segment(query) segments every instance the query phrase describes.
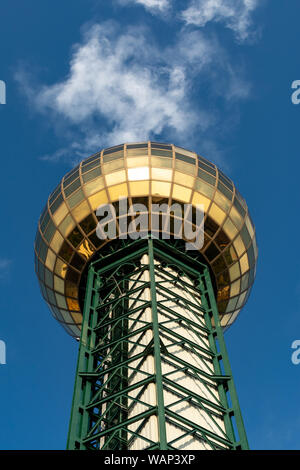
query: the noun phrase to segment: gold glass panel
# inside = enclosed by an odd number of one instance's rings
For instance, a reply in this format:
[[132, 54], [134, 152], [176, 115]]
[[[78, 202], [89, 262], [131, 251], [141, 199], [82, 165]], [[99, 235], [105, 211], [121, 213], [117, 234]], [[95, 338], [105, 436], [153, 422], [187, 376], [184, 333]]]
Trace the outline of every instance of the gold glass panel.
[[65, 309], [67, 308], [67, 306], [66, 302], [65, 297], [60, 294], [56, 293], [55, 294], [56, 300], [58, 307]]
[[126, 182], [112, 187], [108, 189], [111, 200], [114, 201], [118, 200], [121, 197], [128, 197], [128, 190]]
[[146, 167], [142, 167], [132, 168], [128, 169], [128, 180], [131, 181], [138, 181], [145, 180], [149, 179], [150, 175], [150, 170], [148, 166], [144, 166]]
[[174, 148], [175, 152], [185, 155], [193, 157], [195, 157], [195, 153], [182, 148], [178, 147], [175, 146]]
[[80, 311], [80, 307], [78, 301], [74, 300], [76, 299], [68, 298], [67, 296], [67, 302], [69, 310]]
[[234, 248], [235, 248], [237, 253], [239, 257], [245, 252], [245, 246], [242, 239], [240, 235], [235, 239], [235, 241], [233, 243]]
[[56, 231], [52, 239], [50, 246], [56, 253], [58, 253], [64, 241], [64, 239], [61, 234], [57, 231]]
[[111, 160], [123, 158], [124, 152], [123, 148], [118, 151], [114, 152], [104, 152], [103, 157], [103, 163], [110, 162]]
[[102, 176], [84, 185], [84, 190], [87, 196], [89, 196], [95, 193], [101, 191], [99, 190], [104, 189], [104, 179]]
[[215, 191], [214, 187], [211, 186], [199, 178], [196, 178], [195, 185], [195, 189], [211, 199], [212, 199]]
[[124, 168], [125, 164], [123, 157], [122, 159], [119, 159], [106, 163], [105, 162], [102, 166], [102, 170], [104, 174], [108, 174], [121, 168]]
[[111, 174], [105, 176], [107, 186], [110, 186], [118, 184], [124, 181], [126, 181], [126, 174], [125, 170], [120, 170], [122, 171], [117, 171]]
[[[152, 167], [151, 174], [151, 178], [155, 180], [170, 181], [172, 180], [172, 170], [167, 169], [153, 168]], [[182, 181], [182, 176], [181, 178], [181, 183]]]
[[210, 205], [210, 200], [204, 196], [198, 193], [194, 193], [192, 201], [192, 204], [195, 206], [199, 204], [203, 204], [205, 213], [207, 212]]
[[226, 216], [225, 212], [224, 212], [214, 203], [212, 203], [209, 212], [210, 217], [214, 220], [220, 225], [222, 224]]
[[232, 315], [231, 313], [226, 313], [228, 314], [223, 314], [221, 319], [220, 323], [222, 327], [225, 327], [228, 323], [229, 322]]
[[237, 304], [237, 308], [240, 308], [243, 304], [247, 293], [245, 290], [245, 292], [241, 294]]
[[148, 195], [149, 193], [149, 181], [140, 181], [138, 182], [133, 182], [129, 183], [130, 192], [131, 196], [141, 196]]
[[182, 184], [191, 188], [193, 188], [195, 179], [195, 177], [189, 176], [185, 174], [183, 175], [182, 173], [175, 171], [174, 174], [174, 179], [175, 183]]
[[179, 160], [175, 160], [175, 168], [180, 171], [187, 174], [194, 175], [195, 175], [196, 171], [196, 165], [193, 165]]
[[59, 292], [63, 294], [64, 294], [64, 287], [65, 283], [63, 279], [60, 278], [55, 275], [54, 276], [54, 289]]
[[229, 298], [229, 294], [230, 286], [228, 285], [218, 290], [218, 294], [217, 297], [218, 301], [227, 300]]
[[230, 213], [231, 214], [229, 214], [235, 225], [240, 229], [243, 223], [243, 220], [241, 216], [234, 206], [232, 206]]
[[227, 219], [224, 224], [223, 229], [224, 231], [230, 239], [232, 239], [237, 235], [238, 231], [234, 224], [232, 223], [230, 219]]
[[172, 168], [172, 158], [153, 156], [152, 155], [150, 162], [151, 160], [151, 165], [152, 167], [163, 168]]
[[243, 274], [250, 269], [249, 268], [248, 256], [246, 252], [241, 258], [240, 260], [241, 270], [242, 274]]
[[152, 195], [154, 196], [158, 196], [156, 195], [162, 196], [169, 197], [171, 189], [171, 183], [163, 182], [152, 181], [151, 185]]
[[78, 223], [82, 221], [90, 212], [90, 208], [87, 202], [85, 201], [82, 202], [82, 203], [75, 208], [72, 212], [72, 214], [75, 219]]
[[228, 212], [231, 206], [231, 202], [221, 193], [218, 191], [216, 191], [214, 197], [214, 201], [226, 212]]
[[68, 203], [71, 209], [81, 202], [85, 197], [83, 192], [82, 189], [79, 189], [76, 193], [72, 194], [67, 200]]
[[240, 290], [240, 279], [239, 279], [236, 281], [231, 285], [230, 296], [233, 297], [239, 294]]
[[[72, 322], [72, 318], [69, 312], [70, 311], [65, 310], [61, 310], [61, 314], [65, 323], [70, 323]], [[68, 325], [68, 328], [71, 328], [72, 325]]]
[[[100, 177], [101, 173], [101, 171], [99, 167], [97, 167], [86, 173], [82, 173], [82, 177], [83, 185], [95, 179]], [[83, 168], [82, 172], [84, 170]]]
[[229, 268], [229, 272], [230, 280], [233, 281], [239, 277], [240, 277], [240, 270], [239, 263], [237, 262]]
[[67, 270], [67, 265], [64, 261], [59, 258], [57, 258], [55, 268], [55, 273], [62, 277], [63, 278], [65, 278]]
[[233, 261], [237, 260], [237, 255], [235, 250], [231, 244], [230, 249], [230, 254]]
[[149, 164], [149, 158], [147, 157], [142, 157], [138, 158], [127, 158], [127, 167], [130, 168], [134, 168], [142, 166], [148, 166]]
[[237, 317], [240, 311], [241, 310], [237, 310], [234, 312], [233, 313], [231, 317], [230, 323], [233, 323]]
[[77, 284], [71, 283], [73, 282], [66, 281], [66, 292], [67, 296], [74, 297], [76, 298], [78, 295], [78, 289], [76, 285]]
[[77, 249], [77, 251], [80, 254], [87, 260], [93, 255], [94, 251], [93, 247], [91, 245], [87, 239], [84, 239]]
[[127, 157], [140, 156], [148, 155], [148, 148], [139, 148], [135, 149], [127, 149]]
[[81, 323], [82, 321], [82, 315], [81, 313], [71, 312], [71, 314], [76, 324], [77, 323]]
[[103, 190], [99, 192], [90, 197], [89, 200], [92, 210], [95, 211], [100, 205], [109, 203], [108, 202], [108, 198], [107, 195], [106, 190]]
[[47, 256], [45, 264], [47, 268], [51, 271], [53, 270], [55, 262], [56, 256], [49, 248], [48, 251]]
[[247, 216], [246, 215], [245, 223], [247, 228], [250, 235], [251, 240], [252, 239], [254, 235], [254, 229], [251, 222], [249, 217]]
[[61, 224], [60, 223], [69, 211], [67, 205], [66, 206], [65, 202], [62, 202], [61, 206], [57, 209], [53, 216], [54, 223], [57, 225]]
[[60, 224], [59, 229], [64, 237], [67, 237], [72, 230], [75, 226], [76, 224], [74, 220], [71, 216], [70, 214], [63, 220], [64, 221]]
[[190, 198], [191, 196], [192, 190], [176, 184], [174, 184], [173, 189], [172, 199], [177, 199], [179, 200], [187, 203], [190, 202]]

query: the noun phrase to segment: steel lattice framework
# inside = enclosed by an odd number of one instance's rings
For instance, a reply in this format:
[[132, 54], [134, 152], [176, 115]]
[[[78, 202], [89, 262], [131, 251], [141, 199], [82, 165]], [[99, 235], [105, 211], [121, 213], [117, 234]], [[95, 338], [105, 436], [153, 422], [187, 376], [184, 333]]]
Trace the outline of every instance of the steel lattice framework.
[[67, 449], [101, 449], [105, 450], [140, 449], [247, 449], [248, 445], [218, 314], [210, 273], [208, 267], [167, 243], [160, 240], [146, 239], [127, 243], [113, 255], [109, 255], [90, 264], [87, 277], [83, 319]]

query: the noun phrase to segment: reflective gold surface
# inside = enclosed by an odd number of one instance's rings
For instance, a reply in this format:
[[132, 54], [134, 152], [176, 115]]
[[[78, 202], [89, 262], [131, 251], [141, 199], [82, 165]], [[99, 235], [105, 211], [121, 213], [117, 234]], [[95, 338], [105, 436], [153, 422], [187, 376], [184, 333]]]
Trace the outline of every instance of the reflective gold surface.
[[56, 318], [72, 336], [80, 336], [81, 318], [78, 295], [78, 289], [81, 275], [86, 265], [97, 250], [104, 246], [106, 242], [98, 238], [95, 232], [98, 221], [95, 214], [96, 209], [102, 204], [117, 202], [120, 196], [128, 197], [128, 205], [137, 202], [157, 203], [162, 198], [170, 204], [176, 202], [196, 204], [203, 204], [205, 209], [205, 241], [201, 252], [214, 273], [217, 289], [217, 300], [222, 326], [227, 327], [233, 322], [248, 298], [255, 275], [257, 252], [255, 231], [246, 203], [236, 189], [232, 181], [223, 174], [215, 165], [193, 152], [171, 145], [147, 142], [135, 144], [127, 144], [103, 150], [83, 161], [63, 178], [61, 182], [50, 196], [40, 219], [35, 243], [36, 269], [42, 293]]

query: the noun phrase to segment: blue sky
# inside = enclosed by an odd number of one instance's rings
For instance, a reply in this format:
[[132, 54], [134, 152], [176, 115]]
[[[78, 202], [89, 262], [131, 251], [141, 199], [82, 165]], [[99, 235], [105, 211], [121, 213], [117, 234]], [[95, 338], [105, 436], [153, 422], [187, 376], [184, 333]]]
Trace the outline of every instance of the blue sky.
[[7, 85], [7, 105], [0, 105], [1, 207], [2, 223], [0, 251], [0, 340], [5, 341], [7, 349], [7, 365], [0, 365], [0, 449], [65, 449], [77, 353], [77, 343], [55, 322], [41, 297], [33, 267], [33, 242], [39, 216], [49, 194], [60, 179], [75, 163], [104, 146], [111, 146], [126, 141], [151, 139], [168, 141], [194, 150], [216, 163], [232, 178], [247, 201], [256, 227], [259, 250], [257, 276], [251, 296], [237, 321], [225, 335], [251, 449], [299, 449], [300, 414], [299, 401], [300, 367], [291, 362], [292, 342], [300, 338], [300, 280], [297, 236], [299, 231], [299, 145], [300, 107], [291, 103], [291, 83], [300, 78], [299, 35], [299, 1], [289, 0], [287, 7], [281, 0], [177, 0], [75, 0], [71, 3], [54, 0], [3, 0], [0, 9], [0, 77]]

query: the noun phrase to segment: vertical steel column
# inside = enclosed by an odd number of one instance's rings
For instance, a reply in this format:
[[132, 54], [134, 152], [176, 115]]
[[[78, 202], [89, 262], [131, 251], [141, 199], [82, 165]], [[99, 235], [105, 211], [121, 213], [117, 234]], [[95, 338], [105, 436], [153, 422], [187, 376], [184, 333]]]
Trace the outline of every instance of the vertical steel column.
[[[232, 401], [232, 410], [230, 410], [230, 419], [234, 415], [240, 439], [240, 444], [237, 446], [244, 450], [249, 450], [249, 445], [245, 429], [240, 407], [231, 369], [230, 363], [225, 342], [222, 328], [220, 324], [219, 316], [211, 279], [208, 268], [206, 267], [201, 278], [202, 280], [201, 289], [205, 299], [207, 309], [206, 310], [208, 317], [210, 312], [211, 316], [208, 321], [211, 322], [211, 318], [213, 318], [214, 324], [214, 333], [218, 340], [220, 350], [220, 354], [217, 355], [218, 361], [222, 360], [225, 374], [228, 378], [227, 383], [228, 390]], [[233, 425], [231, 419], [229, 424], [227, 420], [228, 430], [233, 437], [234, 435]], [[217, 367], [220, 374], [221, 374], [220, 363]], [[224, 399], [227, 406], [229, 405], [225, 395]]]
[[88, 374], [94, 372], [94, 359], [92, 351], [95, 346], [95, 333], [94, 328], [97, 322], [96, 305], [97, 307], [99, 296], [98, 292], [99, 286], [99, 282], [98, 277], [93, 268], [91, 267], [88, 274], [84, 311], [83, 317], [86, 321], [83, 321], [79, 349], [75, 382], [70, 421], [67, 445], [67, 449], [85, 449], [81, 441], [76, 438], [87, 433], [89, 426], [89, 416], [84, 407], [84, 404], [90, 401], [92, 396], [92, 383], [81, 373], [84, 372]]
[[149, 239], [148, 242], [149, 269], [150, 273], [152, 313], [153, 331], [155, 364], [156, 384], [159, 430], [159, 434], [160, 450], [168, 450], [166, 431], [165, 409], [164, 404], [163, 383], [161, 361], [161, 353], [158, 318], [156, 294], [156, 288], [154, 266], [153, 239]]

